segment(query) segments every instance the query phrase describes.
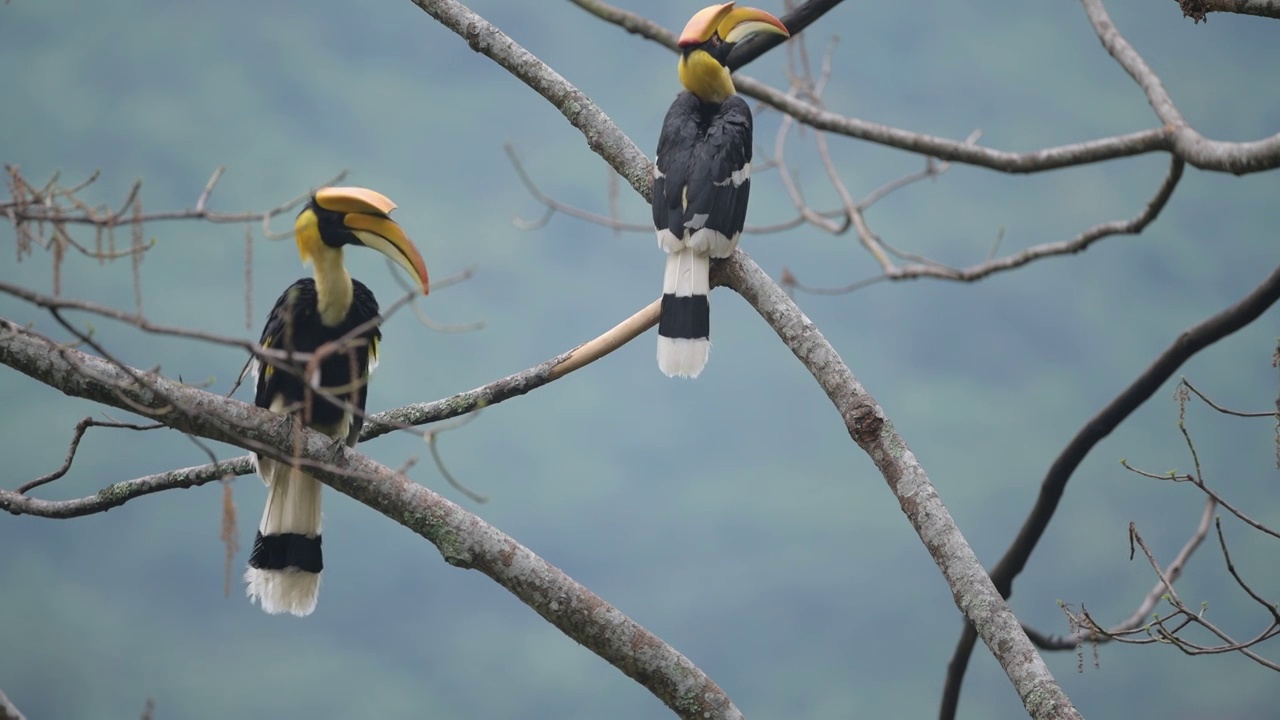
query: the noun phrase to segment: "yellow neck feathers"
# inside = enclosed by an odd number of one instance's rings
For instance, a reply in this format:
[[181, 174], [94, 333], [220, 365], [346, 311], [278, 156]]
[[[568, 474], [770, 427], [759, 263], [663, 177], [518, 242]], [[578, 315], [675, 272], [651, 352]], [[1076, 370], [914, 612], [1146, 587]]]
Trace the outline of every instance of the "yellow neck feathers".
[[682, 84], [686, 89], [704, 102], [719, 104], [736, 92], [729, 71], [706, 51], [698, 49], [686, 54], [682, 54], [678, 66], [679, 76]]
[[313, 257], [318, 309], [322, 323], [327, 326], [338, 326], [347, 316], [353, 301], [353, 283], [344, 265], [342, 248], [325, 248]]
[[307, 210], [299, 215], [295, 227], [295, 236], [301, 259], [313, 265], [319, 315], [323, 325], [336, 326], [346, 318], [353, 301], [353, 283], [344, 265], [342, 248], [333, 248], [324, 243], [320, 236], [317, 219], [313, 211]]

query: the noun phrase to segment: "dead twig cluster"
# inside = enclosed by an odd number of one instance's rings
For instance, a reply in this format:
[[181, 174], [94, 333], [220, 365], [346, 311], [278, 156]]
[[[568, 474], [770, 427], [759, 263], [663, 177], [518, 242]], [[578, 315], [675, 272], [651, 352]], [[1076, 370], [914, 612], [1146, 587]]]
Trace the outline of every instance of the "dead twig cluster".
[[[1093, 645], [1096, 664], [1098, 645], [1112, 641], [1129, 644], [1168, 644], [1189, 655], [1205, 655], [1238, 652], [1267, 669], [1280, 670], [1280, 664], [1259, 654], [1258, 645], [1280, 634], [1280, 603], [1265, 598], [1244, 579], [1232, 560], [1217, 509], [1223, 508], [1262, 535], [1280, 538], [1276, 530], [1252, 518], [1208, 486], [1198, 451], [1187, 424], [1186, 407], [1193, 397], [1221, 415], [1250, 419], [1266, 418], [1280, 422], [1280, 411], [1239, 411], [1219, 405], [1183, 377], [1176, 386], [1174, 397], [1178, 407], [1178, 429], [1190, 456], [1193, 471], [1156, 473], [1137, 468], [1126, 460], [1120, 460], [1125, 469], [1143, 478], [1194, 485], [1206, 496], [1200, 519], [1192, 535], [1168, 566], [1162, 567], [1133, 522], [1129, 526], [1130, 560], [1134, 558], [1135, 548], [1140, 549], [1157, 577], [1157, 582], [1129, 618], [1111, 627], [1105, 627], [1082, 604], [1078, 611], [1068, 603], [1061, 604], [1071, 632], [1065, 636], [1049, 636], [1027, 627], [1028, 634], [1038, 647], [1047, 650], [1080, 650], [1086, 644]], [[1211, 527], [1215, 530], [1219, 548], [1227, 570], [1239, 588], [1264, 611], [1265, 626], [1248, 640], [1237, 640], [1209, 619], [1207, 604], [1196, 608], [1187, 605], [1175, 587], [1187, 562], [1207, 536]], [[1200, 628], [1218, 641], [1208, 644], [1192, 640], [1189, 635], [1192, 628]], [[1159, 612], [1161, 601], [1169, 612]]]

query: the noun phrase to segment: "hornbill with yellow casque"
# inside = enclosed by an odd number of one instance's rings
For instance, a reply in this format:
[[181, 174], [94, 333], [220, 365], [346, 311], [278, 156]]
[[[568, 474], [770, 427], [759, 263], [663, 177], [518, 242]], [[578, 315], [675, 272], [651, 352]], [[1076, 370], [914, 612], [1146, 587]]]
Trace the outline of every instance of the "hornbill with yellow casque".
[[[389, 215], [396, 205], [380, 193], [363, 188], [330, 187], [317, 190], [295, 220], [295, 238], [302, 261], [313, 266], [314, 278], [302, 278], [288, 287], [273, 306], [259, 344], [270, 350], [310, 355], [291, 360], [251, 361], [249, 368], [256, 380], [255, 405], [290, 416], [352, 448], [358, 440], [363, 423], [369, 374], [377, 364], [381, 322], [377, 300], [366, 285], [350, 277], [343, 263], [344, 246], [367, 247], [380, 251], [408, 271], [426, 295], [429, 287], [427, 269], [416, 247]], [[315, 608], [323, 565], [321, 549], [321, 483], [288, 464], [254, 454], [258, 471], [268, 487], [267, 502], [246, 570], [247, 595], [269, 613], [310, 614]]]
[[750, 187], [750, 163], [752, 156], [752, 114], [746, 102], [737, 96], [725, 60], [737, 42], [760, 32], [790, 35], [782, 21], [761, 9], [734, 7], [734, 1], [705, 8], [691, 17], [680, 37], [678, 73], [684, 89], [669, 108], [661, 130], [653, 172], [652, 209], [658, 244], [668, 255], [665, 268], [657, 356], [660, 369], [669, 376], [698, 377], [709, 355], [709, 282], [710, 258], [727, 258], [737, 246], [744, 223]]

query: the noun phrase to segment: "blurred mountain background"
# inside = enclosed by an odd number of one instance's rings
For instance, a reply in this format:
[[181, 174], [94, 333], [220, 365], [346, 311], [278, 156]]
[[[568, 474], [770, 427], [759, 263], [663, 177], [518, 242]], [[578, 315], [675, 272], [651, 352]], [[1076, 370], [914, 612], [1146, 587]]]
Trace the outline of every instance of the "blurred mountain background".
[[[228, 166], [209, 206], [220, 211], [266, 210], [349, 168], [349, 182], [387, 193], [437, 279], [475, 266], [474, 279], [431, 295], [422, 305], [437, 323], [486, 322], [480, 333], [429, 331], [405, 311], [390, 320], [368, 406], [376, 411], [472, 388], [555, 355], [602, 332], [657, 297], [663, 258], [649, 233], [618, 233], [561, 216], [528, 233], [511, 222], [542, 213], [513, 173], [502, 146], [510, 140], [543, 190], [560, 200], [607, 213], [608, 169], [554, 108], [408, 2], [218, 2], [15, 0], [0, 7], [1, 158], [38, 183], [59, 169], [66, 184], [103, 170], [85, 198], [118, 204], [138, 177], [146, 210], [191, 207], [215, 166]], [[361, 449], [392, 468], [419, 457], [410, 476], [485, 517], [683, 651], [754, 718], [933, 717], [961, 619], [946, 586], [877, 473], [805, 370], [740, 297], [714, 292], [715, 352], [697, 382], [667, 380], [655, 368], [653, 332], [548, 388], [484, 411], [474, 423], [439, 438], [451, 472], [492, 501], [478, 507], [447, 486], [415, 436], [388, 436]], [[0, 517], [0, 687], [33, 720], [135, 718], [151, 696], [159, 718], [649, 718], [669, 715], [644, 689], [565, 637], [485, 577], [451, 568], [420, 538], [332, 490], [326, 494], [326, 575], [317, 612], [307, 619], [265, 616], [236, 590], [224, 598], [219, 486], [150, 496], [104, 514], [71, 521]], [[1189, 169], [1166, 211], [1141, 236], [1108, 238], [1081, 255], [1049, 259], [968, 286], [927, 280], [796, 299], [895, 421], [983, 562], [993, 565], [1019, 527], [1053, 458], [1077, 430], [1185, 329], [1240, 299], [1280, 263], [1280, 174], [1238, 177]], [[1141, 91], [1105, 53], [1076, 2], [844, 3], [805, 33], [815, 58], [839, 35], [826, 102], [836, 112], [957, 139], [980, 127], [987, 146], [1025, 151], [1156, 126]], [[1170, 384], [1088, 456], [1011, 600], [1021, 620], [1047, 632], [1068, 632], [1059, 600], [1113, 623], [1128, 616], [1156, 580], [1141, 558], [1128, 560], [1131, 520], [1166, 563], [1191, 533], [1204, 503], [1196, 488], [1142, 479], [1121, 469], [1120, 458], [1155, 472], [1190, 468]], [[957, 265], [981, 261], [1002, 231], [1002, 252], [1071, 237], [1099, 221], [1135, 216], [1163, 180], [1168, 158], [1154, 155], [1022, 177], [962, 166], [884, 199], [866, 217], [890, 244]], [[1280, 46], [1276, 21], [1219, 14], [1195, 26], [1171, 3], [1110, 3], [1115, 23], [1160, 75], [1189, 122], [1215, 140], [1255, 140], [1280, 129]], [[1107, 646], [1046, 656], [1055, 674], [1086, 718], [1273, 718], [1280, 693], [1277, 675], [1237, 655], [1190, 658], [1169, 647]], [[141, 271], [143, 308], [150, 320], [255, 339], [271, 303], [303, 271], [291, 241], [254, 241], [247, 327], [244, 226], [155, 222]], [[566, 4], [479, 0], [471, 5], [587, 93], [647, 152], [678, 86], [674, 55]], [[1274, 422], [1228, 418], [1194, 407], [1187, 417], [1208, 481], [1260, 520], [1280, 525]], [[0, 369], [0, 446], [8, 489], [59, 466], [75, 421], [99, 409]], [[52, 499], [88, 495], [115, 481], [207, 461], [202, 451], [177, 433], [91, 430], [70, 475], [35, 493]], [[1272, 364], [1280, 312], [1276, 310], [1193, 359], [1182, 371], [1221, 404], [1246, 411], [1273, 408], [1279, 384]], [[879, 272], [854, 238], [805, 229], [745, 238], [742, 247], [776, 278], [786, 266], [806, 285], [839, 286]], [[234, 349], [150, 335], [94, 318], [97, 337], [126, 361], [227, 392], [246, 358]], [[1239, 638], [1259, 632], [1267, 617], [1233, 585], [1211, 542], [1189, 564], [1180, 593]], [[921, 157], [832, 137], [834, 158], [855, 197], [923, 166]], [[130, 265], [70, 256], [62, 268], [62, 294], [130, 310], [135, 302]], [[1026, 716], [1000, 668], [980, 644], [967, 677], [959, 717], [1000, 720]], [[1265, 597], [1280, 599], [1274, 540], [1224, 519], [1236, 565]], [[808, 136], [792, 136], [787, 158], [815, 207], [837, 206]], [[757, 173], [748, 223], [766, 225], [795, 215], [775, 173]], [[243, 565], [265, 494], [256, 477], [235, 480]], [[10, 250], [0, 278], [52, 292], [51, 257], [38, 253], [17, 265]], [[401, 292], [379, 256], [350, 252], [347, 265], [388, 303]], [[630, 0], [627, 7], [678, 30], [699, 5]], [[0, 315], [54, 333], [51, 317], [5, 295]], [[785, 51], [754, 62], [746, 73], [785, 88]], [[623, 183], [618, 204], [623, 220], [647, 223], [648, 206]], [[757, 144], [771, 151], [779, 115], [758, 115]]]

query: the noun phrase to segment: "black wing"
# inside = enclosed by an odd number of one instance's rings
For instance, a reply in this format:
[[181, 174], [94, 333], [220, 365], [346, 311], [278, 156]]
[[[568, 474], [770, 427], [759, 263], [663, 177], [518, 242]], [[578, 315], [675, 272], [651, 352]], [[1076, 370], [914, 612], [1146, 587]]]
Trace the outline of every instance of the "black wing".
[[[273, 306], [259, 344], [271, 349], [311, 354], [324, 344], [341, 338], [357, 327], [378, 316], [378, 304], [371, 291], [359, 281], [353, 281], [353, 302], [346, 319], [337, 326], [324, 326], [320, 319], [314, 280], [308, 278], [297, 281], [282, 294]], [[357, 439], [364, 422], [363, 413], [366, 404], [368, 376], [371, 358], [376, 357], [377, 344], [381, 337], [380, 329], [375, 325], [358, 334], [350, 341], [347, 351], [328, 355], [320, 364], [320, 387], [333, 389], [332, 393], [361, 410], [353, 416], [348, 432], [347, 443], [352, 446]], [[305, 403], [306, 391], [302, 379], [305, 363], [300, 362], [289, 368], [276, 368], [264, 363], [258, 373], [255, 405], [269, 408], [277, 397], [283, 397], [288, 406], [300, 407]], [[343, 406], [313, 395], [307, 424], [314, 426], [331, 426], [340, 422], [345, 413]]]
[[657, 154], [658, 175], [653, 182], [652, 205], [655, 228], [669, 230], [678, 238], [683, 238], [686, 228], [708, 227], [730, 237], [740, 232], [744, 224], [751, 182], [745, 170], [752, 157], [752, 117], [748, 104], [735, 94], [718, 106], [704, 104], [689, 92], [679, 94], [667, 113], [660, 136]]

